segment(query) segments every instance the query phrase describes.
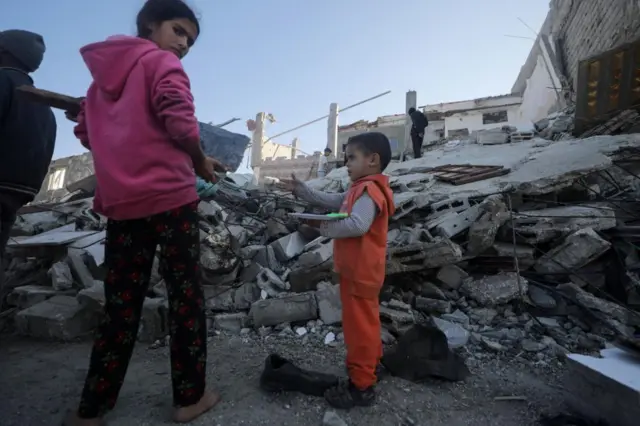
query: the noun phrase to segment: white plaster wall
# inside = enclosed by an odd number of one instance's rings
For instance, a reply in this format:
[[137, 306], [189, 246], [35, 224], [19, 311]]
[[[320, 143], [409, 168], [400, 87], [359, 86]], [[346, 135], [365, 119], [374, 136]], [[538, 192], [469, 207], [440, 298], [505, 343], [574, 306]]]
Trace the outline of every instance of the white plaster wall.
[[[510, 107], [473, 111], [455, 114], [445, 118], [445, 136], [448, 136], [449, 131], [465, 128], [469, 130], [469, 133], [480, 130], [491, 129], [507, 125], [519, 127], [520, 122], [519, 111], [519, 106], [510, 106]], [[483, 124], [483, 113], [492, 112], [507, 109], [508, 122], [489, 124]]]
[[523, 101], [518, 112], [518, 119], [522, 122], [535, 122], [547, 116], [552, 108], [557, 104], [557, 97], [553, 88], [555, 84], [551, 79], [541, 56], [538, 56], [538, 60], [531, 77], [527, 80], [526, 87], [523, 96]]

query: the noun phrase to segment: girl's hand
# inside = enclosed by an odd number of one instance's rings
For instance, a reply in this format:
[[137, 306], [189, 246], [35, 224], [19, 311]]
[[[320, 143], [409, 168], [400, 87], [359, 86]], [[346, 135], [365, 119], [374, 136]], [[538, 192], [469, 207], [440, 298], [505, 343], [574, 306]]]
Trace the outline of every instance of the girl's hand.
[[78, 122], [77, 118], [77, 114], [74, 114], [69, 111], [65, 111], [65, 117], [69, 120], [76, 123]]
[[227, 171], [227, 168], [221, 163], [217, 160], [211, 157], [205, 157], [203, 161], [199, 164], [196, 164], [194, 168], [197, 175], [207, 182], [215, 183], [217, 180], [215, 173], [216, 171], [225, 172]]

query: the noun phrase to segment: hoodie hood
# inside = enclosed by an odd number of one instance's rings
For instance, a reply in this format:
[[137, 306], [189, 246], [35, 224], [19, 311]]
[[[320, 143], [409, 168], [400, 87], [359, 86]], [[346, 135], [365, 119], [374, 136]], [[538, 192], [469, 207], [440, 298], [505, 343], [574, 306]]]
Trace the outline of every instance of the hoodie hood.
[[90, 72], [97, 87], [104, 93], [114, 100], [118, 99], [131, 72], [142, 57], [151, 52], [160, 49], [153, 42], [136, 37], [128, 36], [113, 36], [104, 41], [87, 45], [80, 49], [80, 53]]
[[395, 206], [393, 197], [393, 193], [390, 188], [389, 181], [389, 177], [385, 175], [381, 174], [375, 174], [360, 178], [353, 184], [363, 184], [367, 182], [372, 182], [379, 188], [385, 199], [389, 217], [391, 217], [395, 212]]

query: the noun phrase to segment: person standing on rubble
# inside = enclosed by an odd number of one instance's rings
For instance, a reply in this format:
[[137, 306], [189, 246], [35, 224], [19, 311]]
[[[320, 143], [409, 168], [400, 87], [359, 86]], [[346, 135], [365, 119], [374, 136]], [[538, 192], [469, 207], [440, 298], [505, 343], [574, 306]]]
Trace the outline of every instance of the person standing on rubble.
[[320, 155], [318, 161], [318, 165], [317, 176], [318, 178], [322, 178], [326, 176], [328, 165], [328, 159], [332, 153], [332, 151], [330, 148], [326, 147], [324, 150], [323, 155]]
[[225, 171], [224, 166], [203, 153], [189, 80], [180, 61], [189, 52], [200, 32], [199, 23], [193, 11], [181, 0], [147, 0], [137, 16], [138, 37], [114, 36], [104, 41], [85, 46], [79, 51], [94, 78], [76, 120], [75, 135], [93, 155], [97, 185], [93, 209], [108, 218], [105, 246], [105, 313], [93, 346], [88, 373], [77, 412], [68, 414], [66, 425], [102, 425], [104, 415], [115, 406], [133, 351], [157, 245], [161, 247], [161, 268], [168, 292], [171, 370], [175, 410], [173, 420], [180, 423], [190, 422], [215, 406], [220, 399], [218, 393], [205, 389], [207, 353], [207, 329], [202, 288], [199, 282], [199, 259], [200, 251], [198, 201], [196, 190], [196, 174], [208, 181], [215, 181], [214, 170]]
[[428, 120], [424, 113], [420, 111], [416, 110], [417, 109], [412, 107], [407, 111], [412, 121], [412, 125], [410, 133], [413, 147], [414, 154], [414, 158], [422, 158], [422, 148], [425, 130], [428, 125]]
[[16, 94], [16, 88], [23, 85], [33, 86], [34, 82], [29, 74], [34, 72], [40, 67], [45, 51], [45, 44], [42, 35], [22, 30], [9, 30], [0, 32], [0, 289], [2, 285], [2, 269], [1, 260], [19, 209], [24, 205], [32, 201], [38, 193], [47, 174], [54, 150], [57, 127], [55, 117], [51, 108], [23, 99]]
[[342, 304], [342, 321], [347, 354], [348, 380], [327, 391], [325, 397], [328, 403], [336, 408], [347, 409], [357, 406], [369, 406], [375, 403], [374, 387], [377, 381], [377, 368], [382, 355], [381, 326], [379, 315], [379, 296], [385, 276], [388, 219], [394, 214], [395, 208], [388, 178], [382, 173], [391, 161], [391, 148], [388, 138], [381, 133], [372, 132], [351, 137], [346, 145], [348, 173], [352, 183], [347, 193], [329, 194], [312, 189], [292, 175], [292, 180], [283, 181], [286, 188], [305, 201], [335, 211], [349, 214], [345, 219], [310, 224], [318, 227], [321, 235], [334, 239], [334, 250], [333, 257], [336, 271], [340, 276], [340, 296]]

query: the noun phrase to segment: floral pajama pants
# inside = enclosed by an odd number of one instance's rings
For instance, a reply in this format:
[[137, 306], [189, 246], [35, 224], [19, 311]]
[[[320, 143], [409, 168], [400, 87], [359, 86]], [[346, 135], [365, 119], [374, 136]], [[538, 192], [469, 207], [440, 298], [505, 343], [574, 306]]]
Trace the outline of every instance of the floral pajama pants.
[[199, 258], [200, 254], [197, 201], [173, 210], [142, 219], [119, 221], [109, 220], [106, 234], [105, 261], [108, 272], [104, 283], [106, 303], [103, 321], [98, 329], [91, 356], [89, 369], [78, 412], [80, 418], [99, 418], [114, 407], [130, 361], [138, 331], [142, 307], [147, 291], [157, 244], [161, 249], [161, 271], [166, 284], [169, 301], [170, 333], [171, 337], [170, 350], [174, 405], [185, 406], [195, 404], [202, 397], [205, 388], [206, 350], [207, 335], [203, 293], [199, 283]]

